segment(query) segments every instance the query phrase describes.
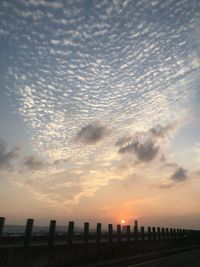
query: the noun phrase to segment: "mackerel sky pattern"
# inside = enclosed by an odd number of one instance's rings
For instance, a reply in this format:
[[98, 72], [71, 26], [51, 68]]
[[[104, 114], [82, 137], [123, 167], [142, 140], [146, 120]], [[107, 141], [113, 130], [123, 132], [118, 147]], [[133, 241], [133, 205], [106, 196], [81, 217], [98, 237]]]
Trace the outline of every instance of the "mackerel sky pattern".
[[[194, 44], [199, 42], [197, 36], [200, 6], [200, 2], [196, 0], [172, 0], [110, 1], [72, 1], [2, 0], [0, 4], [0, 37], [2, 81], [1, 88], [10, 98], [13, 106], [13, 110], [22, 116], [27, 133], [31, 139], [32, 149], [43, 157], [51, 160], [62, 159], [69, 157], [75, 160], [82, 158], [82, 162], [88, 162], [92, 157], [101, 158], [106, 153], [119, 137], [128, 132], [146, 130], [158, 123], [165, 124], [181, 119], [191, 107], [191, 102], [197, 93], [197, 74], [199, 65], [194, 50]], [[73, 141], [75, 134], [83, 127], [97, 120], [113, 132], [95, 146], [86, 147]]]

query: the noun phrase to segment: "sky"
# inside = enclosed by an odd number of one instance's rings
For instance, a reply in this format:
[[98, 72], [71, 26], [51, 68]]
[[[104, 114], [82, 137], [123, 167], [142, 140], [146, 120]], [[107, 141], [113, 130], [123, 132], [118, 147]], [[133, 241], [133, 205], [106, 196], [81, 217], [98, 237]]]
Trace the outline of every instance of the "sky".
[[6, 217], [6, 224], [24, 224], [26, 218], [34, 218], [36, 224], [42, 225], [47, 224], [50, 219], [56, 219], [60, 225], [72, 220], [80, 224], [85, 221], [118, 224], [123, 218], [127, 224], [133, 224], [133, 220], [138, 220], [139, 224], [171, 227], [200, 228], [200, 81], [199, 77], [200, 63], [200, 1], [196, 0], [101, 0], [0, 0], [0, 183], [0, 215]]

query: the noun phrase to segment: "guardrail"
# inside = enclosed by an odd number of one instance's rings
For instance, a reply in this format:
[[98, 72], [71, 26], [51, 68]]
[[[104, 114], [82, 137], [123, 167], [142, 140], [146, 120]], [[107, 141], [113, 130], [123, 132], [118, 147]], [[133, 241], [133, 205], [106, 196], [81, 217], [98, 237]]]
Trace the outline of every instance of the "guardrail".
[[97, 223], [95, 232], [94, 229], [90, 232], [90, 224], [86, 221], [83, 226], [83, 230], [78, 232], [75, 229], [75, 223], [71, 220], [66, 227], [66, 233], [56, 233], [56, 221], [51, 219], [48, 232], [44, 233], [33, 233], [33, 229], [34, 219], [27, 219], [25, 230], [24, 234], [20, 233], [15, 233], [4, 235], [3, 230], [5, 222], [5, 218], [0, 216], [0, 246], [10, 245], [10, 246], [18, 244], [27, 247], [34, 245], [41, 244], [50, 246], [59, 245], [63, 244], [72, 245], [76, 243], [81, 243], [85, 244], [90, 243], [106, 243], [119, 242], [117, 243], [132, 242], [136, 243], [139, 241], [149, 241], [180, 240], [189, 240], [200, 241], [200, 230], [183, 229], [152, 227], [149, 226], [145, 228], [144, 226], [139, 227], [136, 220], [134, 226], [126, 225], [122, 226], [118, 224], [114, 230], [113, 224], [108, 224], [107, 231], [102, 230], [102, 223]]

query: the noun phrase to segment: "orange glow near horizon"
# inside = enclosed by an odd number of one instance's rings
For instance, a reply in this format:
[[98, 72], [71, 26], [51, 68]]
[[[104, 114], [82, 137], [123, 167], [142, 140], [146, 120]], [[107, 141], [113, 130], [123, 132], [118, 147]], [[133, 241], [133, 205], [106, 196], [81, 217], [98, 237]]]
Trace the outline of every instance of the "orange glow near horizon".
[[121, 221], [122, 224], [125, 224], [125, 220], [123, 218]]

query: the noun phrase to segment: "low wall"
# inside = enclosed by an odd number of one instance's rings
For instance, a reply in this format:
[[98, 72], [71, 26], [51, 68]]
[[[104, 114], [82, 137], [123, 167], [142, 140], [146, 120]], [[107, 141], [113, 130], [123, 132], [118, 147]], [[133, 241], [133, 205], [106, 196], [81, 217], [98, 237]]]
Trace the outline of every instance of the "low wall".
[[138, 254], [151, 252], [156, 251], [160, 251], [168, 249], [172, 249], [182, 247], [188, 248], [192, 245], [200, 244], [199, 240], [158, 240], [150, 241], [148, 240], [142, 241], [141, 240], [136, 242], [111, 242], [113, 243], [106, 242], [97, 244], [97, 243], [80, 244], [66, 245], [44, 246], [46, 245], [31, 246], [27, 248], [22, 247], [18, 246], [12, 247], [0, 247], [0, 266], [3, 267], [59, 267], [74, 266], [80, 264], [95, 262], [108, 259], [114, 259], [129, 256], [133, 256]]

